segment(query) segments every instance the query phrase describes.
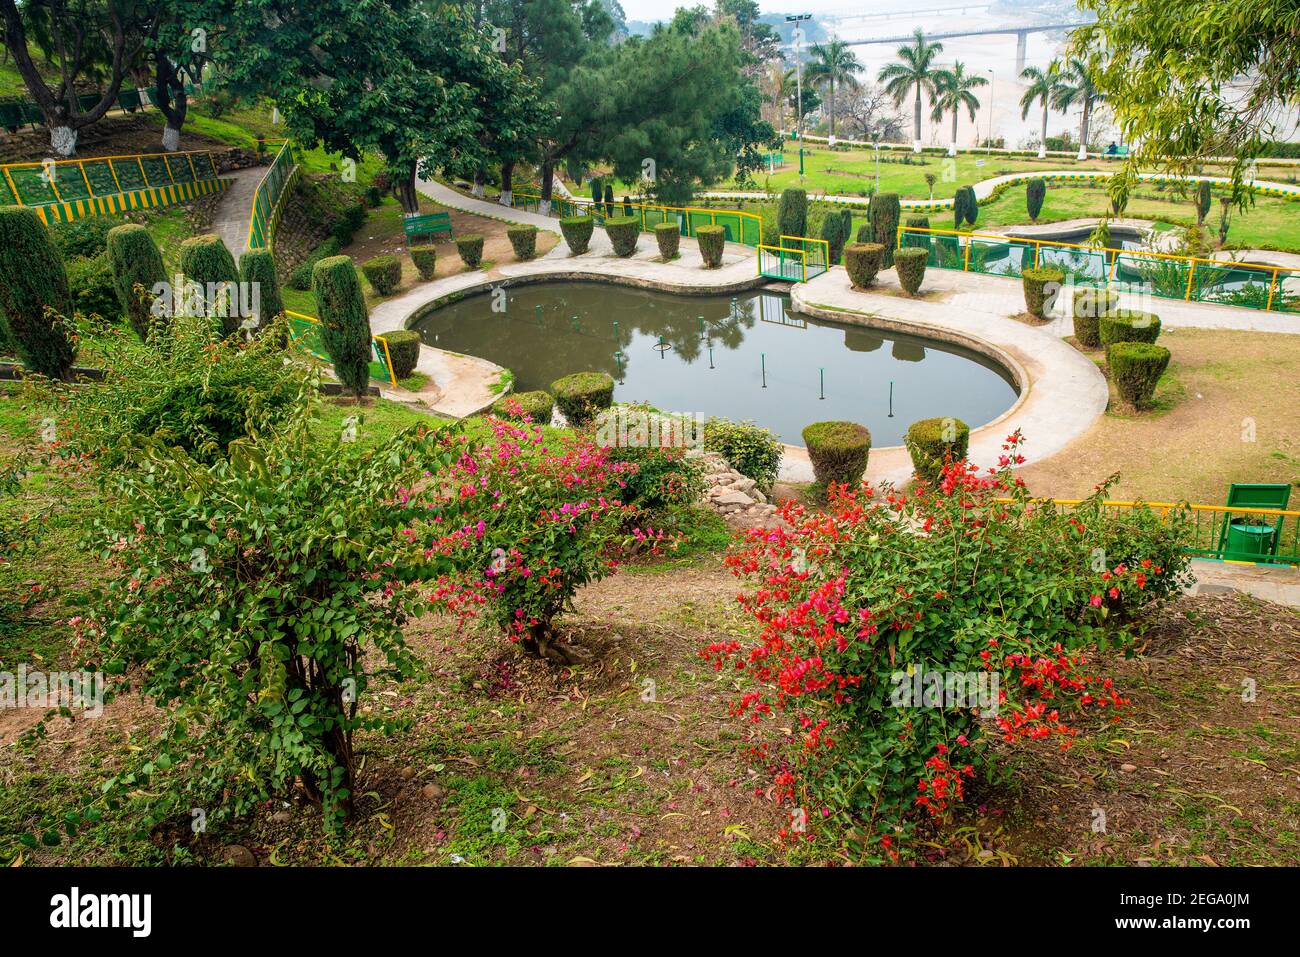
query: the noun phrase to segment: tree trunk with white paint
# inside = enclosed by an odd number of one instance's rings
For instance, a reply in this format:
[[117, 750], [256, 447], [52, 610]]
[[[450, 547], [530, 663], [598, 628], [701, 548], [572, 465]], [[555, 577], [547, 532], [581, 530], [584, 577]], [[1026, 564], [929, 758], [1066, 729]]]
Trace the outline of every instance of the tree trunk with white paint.
[[54, 126], [50, 128], [51, 148], [54, 154], [62, 158], [68, 158], [75, 155], [78, 136], [77, 130], [67, 126]]

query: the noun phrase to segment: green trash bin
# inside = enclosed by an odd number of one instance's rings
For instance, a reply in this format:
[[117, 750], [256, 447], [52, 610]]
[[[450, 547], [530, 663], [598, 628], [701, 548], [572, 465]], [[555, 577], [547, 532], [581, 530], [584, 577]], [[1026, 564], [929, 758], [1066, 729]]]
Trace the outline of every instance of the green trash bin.
[[1250, 524], [1248, 519], [1235, 519], [1230, 522], [1227, 536], [1226, 553], [1229, 558], [1249, 560], [1251, 556], [1269, 556], [1273, 554], [1277, 526], [1270, 524]]

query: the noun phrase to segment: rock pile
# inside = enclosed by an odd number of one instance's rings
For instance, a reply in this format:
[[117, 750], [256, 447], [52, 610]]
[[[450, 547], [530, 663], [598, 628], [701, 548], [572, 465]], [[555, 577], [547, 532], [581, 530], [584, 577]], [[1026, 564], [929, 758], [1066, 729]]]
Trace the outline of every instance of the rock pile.
[[730, 520], [743, 524], [758, 525], [774, 524], [780, 521], [776, 508], [754, 481], [733, 469], [719, 453], [709, 452], [698, 457], [702, 466], [706, 487], [704, 498], [705, 503]]

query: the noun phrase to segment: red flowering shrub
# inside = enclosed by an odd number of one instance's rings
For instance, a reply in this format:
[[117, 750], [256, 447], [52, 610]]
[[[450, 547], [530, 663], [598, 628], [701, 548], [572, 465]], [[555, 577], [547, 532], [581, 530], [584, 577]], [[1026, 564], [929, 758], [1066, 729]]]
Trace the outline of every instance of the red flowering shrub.
[[488, 615], [531, 653], [569, 663], [582, 653], [556, 640], [553, 619], [570, 605], [578, 588], [613, 571], [626, 549], [646, 544], [654, 550], [667, 536], [637, 523], [642, 510], [626, 501], [627, 484], [639, 467], [631, 461], [614, 461], [609, 451], [579, 433], [550, 440], [539, 427], [488, 417], [496, 441], [477, 445], [466, 442], [463, 452], [451, 467], [439, 473], [434, 535], [426, 550], [427, 557], [449, 556], [459, 572], [439, 579], [432, 595], [434, 602], [463, 616]]
[[1165, 521], [1143, 510], [1117, 516], [1100, 505], [1110, 481], [1069, 514], [1032, 500], [1009, 469], [1021, 461], [1019, 432], [1009, 438], [999, 467], [982, 476], [964, 461], [947, 466], [935, 486], [919, 483], [908, 496], [888, 489], [833, 487], [828, 512], [811, 512], [791, 503], [781, 511], [792, 529], [756, 529], [727, 558], [735, 573], [753, 584], [739, 599], [760, 626], [758, 640], [746, 648], [738, 641], [714, 643], [700, 653], [719, 669], [731, 669], [748, 684], [732, 711], [758, 724], [792, 716], [799, 733], [755, 750], [775, 776], [778, 796], [794, 806], [786, 836], [800, 837], [811, 818], [834, 821], [865, 842], [868, 857], [897, 859], [900, 840], [920, 817], [942, 817], [994, 755], [993, 740], [1054, 739], [1067, 748], [1082, 717], [1110, 718], [1125, 702], [1109, 679], [1087, 673], [1083, 647], [1129, 636], [1121, 622], [1143, 605], [1173, 594], [1188, 564], [1179, 549], [1185, 526], [1177, 515]]

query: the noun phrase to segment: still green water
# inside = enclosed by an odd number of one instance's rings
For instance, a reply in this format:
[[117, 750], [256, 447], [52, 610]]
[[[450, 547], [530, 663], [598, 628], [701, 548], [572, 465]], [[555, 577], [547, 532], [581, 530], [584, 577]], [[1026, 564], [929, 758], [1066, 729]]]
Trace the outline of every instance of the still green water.
[[548, 389], [555, 379], [576, 371], [603, 371], [615, 377], [617, 402], [645, 402], [664, 411], [755, 421], [792, 444], [802, 444], [801, 430], [812, 422], [839, 418], [868, 426], [876, 446], [901, 445], [907, 426], [921, 418], [954, 416], [974, 427], [990, 422], [1013, 404], [1017, 395], [1008, 375], [987, 358], [947, 343], [817, 320], [791, 312], [788, 296], [755, 290], [735, 298], [680, 296], [601, 283], [564, 282], [521, 286], [475, 296], [433, 311], [413, 325], [426, 343], [443, 349], [487, 358], [515, 372], [515, 390]]

